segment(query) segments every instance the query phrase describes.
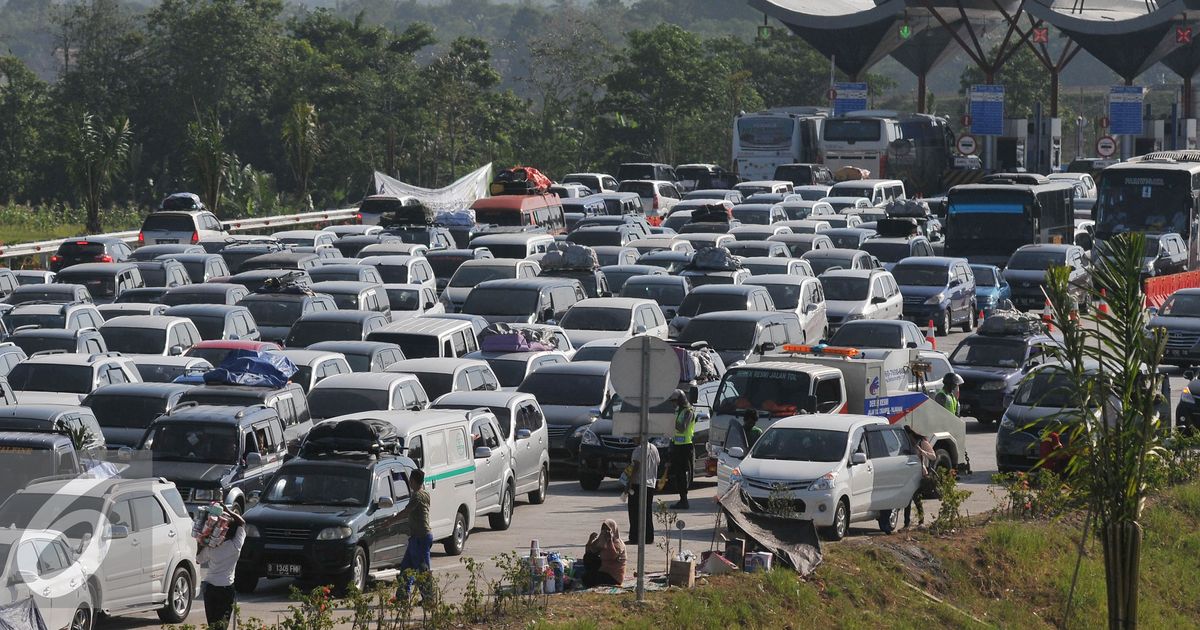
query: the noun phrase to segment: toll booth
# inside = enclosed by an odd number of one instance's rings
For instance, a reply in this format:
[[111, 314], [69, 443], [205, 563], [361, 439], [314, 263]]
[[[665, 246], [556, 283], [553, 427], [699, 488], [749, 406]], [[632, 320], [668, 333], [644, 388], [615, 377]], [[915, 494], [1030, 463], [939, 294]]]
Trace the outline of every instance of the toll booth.
[[1025, 165], [1026, 170], [1032, 173], [1047, 174], [1058, 171], [1062, 164], [1062, 126], [1060, 118], [1042, 117], [1028, 120], [1027, 125], [1028, 148], [1026, 152], [1027, 159]]
[[995, 137], [995, 156], [990, 165], [985, 162], [985, 167], [994, 172], [1010, 172], [1020, 167], [1025, 167], [1029, 135], [1028, 119], [1020, 118], [1018, 119], [1006, 119], [1004, 125], [1004, 135]]

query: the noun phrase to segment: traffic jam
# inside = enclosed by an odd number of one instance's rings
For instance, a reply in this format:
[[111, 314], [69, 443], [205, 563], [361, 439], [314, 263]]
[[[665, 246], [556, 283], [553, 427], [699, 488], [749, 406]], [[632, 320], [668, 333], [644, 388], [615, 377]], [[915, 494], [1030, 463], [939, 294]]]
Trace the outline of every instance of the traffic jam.
[[[617, 479], [633, 493], [656, 492], [681, 512], [689, 509], [688, 488], [707, 481], [750, 511], [770, 511], [783, 487], [801, 519], [828, 541], [841, 540], [860, 522], [888, 533], [910, 525], [906, 512], [932, 469], [972, 472], [967, 432], [995, 431], [995, 467], [1001, 472], [1029, 470], [1039, 463], [1042, 436], [1026, 427], [1044, 412], [1048, 379], [1025, 378], [1057, 341], [1046, 323], [1045, 271], [1068, 266], [1082, 309], [1099, 308], [1086, 293], [1097, 243], [1129, 230], [1148, 233], [1143, 273], [1155, 324], [1169, 330], [1167, 361], [1187, 374], [1200, 362], [1200, 298], [1194, 233], [1200, 152], [1180, 151], [1133, 158], [1094, 172], [999, 173], [922, 198], [901, 179], [874, 179], [866, 169], [809, 163], [779, 164], [769, 179], [747, 181], [711, 164], [622, 163], [617, 173], [566, 173], [556, 182], [531, 167], [494, 172], [487, 195], [435, 211], [418, 198], [386, 193], [366, 195], [351, 223], [255, 234], [233, 233], [191, 193], [172, 194], [147, 216], [134, 244], [113, 235], [63, 240], [45, 270], [0, 269], [4, 344], [0, 344], [0, 449], [7, 464], [0, 482], [0, 564], [6, 572], [1, 605], [27, 610], [51, 628], [91, 628], [96, 619], [156, 612], [162, 623], [182, 623], [202, 600], [209, 621], [226, 619], [235, 599], [278, 577], [360, 591], [405, 569], [429, 569], [431, 546], [448, 557], [468, 553], [472, 538], [508, 531], [519, 508], [555, 501], [550, 480], [567, 478], [589, 493]], [[623, 344], [642, 335], [667, 341], [681, 368], [675, 390], [656, 410], [676, 419], [673, 428], [639, 440], [619, 418], [636, 409], [619, 394], [609, 367]], [[642, 522], [613, 500], [610, 516], [634, 537], [653, 534], [653, 522]], [[1195, 423], [1200, 380], [1188, 387], [1172, 416], [1181, 426]]]

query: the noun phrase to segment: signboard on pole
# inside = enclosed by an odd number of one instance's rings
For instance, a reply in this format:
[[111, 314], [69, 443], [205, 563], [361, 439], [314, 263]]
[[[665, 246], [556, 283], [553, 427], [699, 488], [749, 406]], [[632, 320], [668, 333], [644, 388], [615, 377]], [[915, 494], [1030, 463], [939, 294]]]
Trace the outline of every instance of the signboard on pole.
[[976, 140], [973, 135], [965, 134], [957, 138], [956, 147], [960, 155], [969, 156], [974, 155], [978, 148]]
[[1003, 134], [1005, 89], [1003, 85], [984, 85], [972, 85], [969, 94], [969, 108], [971, 120], [970, 135], [998, 136]]
[[[613, 415], [613, 436], [618, 437], [635, 437], [641, 434], [641, 401], [643, 385], [647, 388], [648, 403], [646, 437], [671, 437], [674, 433], [674, 403], [667, 399], [678, 386], [681, 371], [678, 356], [672, 346], [659, 338], [640, 335], [625, 342], [614, 355], [610, 369], [610, 377], [613, 388], [621, 398], [621, 406]], [[647, 365], [648, 373], [643, 373], [643, 365]]]
[[1141, 86], [1113, 86], [1110, 88], [1109, 99], [1108, 117], [1110, 123], [1109, 132], [1114, 135], [1139, 135], [1143, 133], [1143, 105], [1144, 91]]
[[864, 82], [856, 82], [854, 83], [835, 83], [832, 88], [834, 116], [841, 116], [853, 111], [867, 110], [868, 90], [868, 84]]
[[1099, 156], [1107, 158], [1115, 154], [1117, 149], [1117, 144], [1114, 138], [1106, 135], [1097, 139], [1096, 144], [1096, 151]]

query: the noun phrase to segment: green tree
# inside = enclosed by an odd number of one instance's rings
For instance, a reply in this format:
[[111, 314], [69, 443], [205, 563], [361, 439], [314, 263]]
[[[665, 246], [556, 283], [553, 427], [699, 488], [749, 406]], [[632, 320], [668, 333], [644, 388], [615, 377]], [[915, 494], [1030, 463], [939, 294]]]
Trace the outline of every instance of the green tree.
[[[993, 82], [1005, 86], [1005, 116], [1013, 118], [1032, 117], [1034, 103], [1041, 102], [1046, 109], [1050, 105], [1050, 84], [1048, 72], [1030, 49], [1021, 45], [995, 76]], [[970, 86], [987, 82], [983, 71], [973, 64], [969, 64], [960, 77], [960, 94], [965, 95]], [[993, 58], [996, 53], [995, 48], [990, 54]]]
[[[459, 38], [451, 43], [449, 50], [435, 59], [420, 72], [425, 114], [429, 118], [428, 159], [432, 160], [432, 177], [427, 181], [442, 182], [442, 167], [447, 166], [451, 180], [457, 176], [460, 163], [491, 159], [496, 153], [495, 136], [499, 131], [485, 123], [497, 113], [493, 106], [501, 103], [492, 100], [488, 94], [500, 83], [500, 76], [491, 63], [490, 49], [486, 42], [477, 38]], [[489, 136], [494, 142], [488, 147]]]
[[73, 149], [69, 163], [69, 173], [79, 195], [83, 200], [87, 215], [87, 229], [91, 234], [101, 233], [100, 208], [104, 198], [111, 188], [113, 180], [125, 165], [132, 133], [127, 118], [117, 118], [110, 124], [105, 124], [89, 113], [82, 113], [72, 127], [71, 142]]
[[299, 187], [299, 197], [311, 208], [312, 203], [308, 196], [308, 183], [317, 158], [322, 153], [322, 137], [316, 109], [311, 103], [297, 102], [289, 111], [283, 122], [281, 133], [281, 139], [286, 150], [287, 159], [294, 179]]
[[27, 199], [32, 191], [33, 184], [40, 172], [50, 169], [44, 136], [51, 125], [49, 87], [14, 56], [2, 56], [0, 60], [0, 200]]
[[187, 125], [187, 140], [188, 162], [193, 180], [200, 190], [199, 196], [211, 211], [218, 213], [227, 177], [234, 158], [225, 148], [226, 129], [214, 113], [207, 116], [199, 116]]

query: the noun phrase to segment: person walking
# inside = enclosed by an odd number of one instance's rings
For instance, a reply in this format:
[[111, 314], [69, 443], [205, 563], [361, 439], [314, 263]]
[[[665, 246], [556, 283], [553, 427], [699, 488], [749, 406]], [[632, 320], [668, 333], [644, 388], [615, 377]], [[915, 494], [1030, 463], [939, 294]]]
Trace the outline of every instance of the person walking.
[[406, 597], [410, 594], [414, 582], [421, 579], [422, 606], [432, 603], [432, 590], [428, 581], [431, 576], [431, 550], [433, 543], [430, 522], [430, 496], [423, 486], [425, 476], [423, 470], [417, 469], [409, 474], [410, 501], [402, 512], [407, 512], [409, 534], [406, 551], [399, 568], [401, 572], [412, 570], [416, 575], [409, 575], [404, 584], [404, 592], [396, 595]]
[[958, 398], [960, 391], [960, 385], [964, 382], [961, 376], [954, 373], [949, 373], [944, 376], [942, 389], [935, 394], [935, 401], [956, 416], [960, 414], [960, 404]]
[[[654, 497], [660, 462], [660, 457], [657, 447], [647, 441], [639, 441], [635, 437], [635, 448], [628, 477], [628, 514], [630, 526], [630, 534], [626, 544], [637, 544], [637, 538], [641, 535], [647, 544], [653, 543], [654, 533], [653, 523]], [[646, 495], [647, 506], [644, 523], [639, 523], [639, 494], [643, 491]]]
[[227, 505], [224, 512], [232, 522], [226, 532], [224, 539], [215, 547], [200, 545], [197, 554], [197, 561], [206, 571], [202, 586], [206, 620], [209, 628], [213, 630], [221, 630], [228, 627], [234, 612], [236, 601], [236, 593], [234, 585], [237, 563], [246, 539], [245, 522], [242, 516]]
[[670, 506], [674, 509], [683, 510], [689, 509], [688, 497], [689, 473], [695, 462], [694, 437], [697, 420], [696, 414], [684, 391], [676, 389], [668, 399], [676, 403], [675, 420], [675, 433], [670, 453], [671, 457], [669, 466], [670, 480], [681, 499]]
[[933, 473], [933, 469], [937, 456], [928, 439], [914, 430], [911, 425], [905, 425], [904, 429], [916, 449], [918, 458], [921, 465], [923, 477], [918, 489], [909, 505], [905, 507], [904, 516], [904, 528], [910, 527], [911, 521], [911, 510], [915, 506], [919, 524], [924, 524], [924, 515], [923, 500]]
[[758, 412], [753, 409], [749, 409], [744, 412], [743, 419], [743, 427], [747, 441], [747, 452], [752, 448], [761, 436], [763, 432], [762, 428], [757, 425], [758, 421]]

